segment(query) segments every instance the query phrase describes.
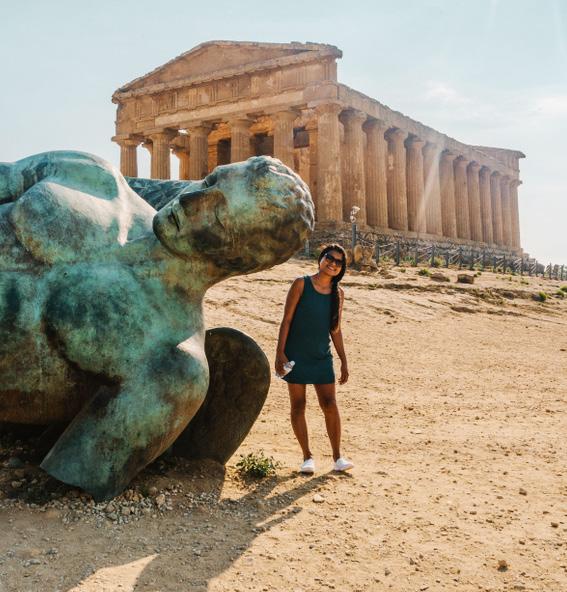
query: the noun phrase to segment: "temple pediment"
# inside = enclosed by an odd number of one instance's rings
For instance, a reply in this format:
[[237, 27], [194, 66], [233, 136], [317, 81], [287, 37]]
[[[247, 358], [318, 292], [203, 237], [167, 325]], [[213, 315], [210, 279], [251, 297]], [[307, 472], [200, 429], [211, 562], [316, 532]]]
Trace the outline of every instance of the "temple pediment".
[[330, 45], [310, 43], [287, 43], [283, 44], [221, 41], [211, 41], [197, 46], [145, 75], [130, 82], [118, 89], [117, 93], [130, 92], [158, 85], [166, 85], [187, 80], [189, 81], [210, 75], [215, 77], [226, 73], [253, 70], [264, 67], [268, 68], [271, 63], [280, 64], [282, 60], [287, 63], [297, 60], [314, 59], [328, 55], [340, 57], [341, 53], [336, 47]]

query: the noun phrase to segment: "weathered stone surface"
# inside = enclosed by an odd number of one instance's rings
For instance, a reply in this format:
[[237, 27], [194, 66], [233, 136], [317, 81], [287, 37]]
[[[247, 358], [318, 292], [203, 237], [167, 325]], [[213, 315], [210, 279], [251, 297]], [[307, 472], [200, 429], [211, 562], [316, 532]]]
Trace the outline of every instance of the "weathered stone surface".
[[135, 474], [175, 442], [204, 400], [210, 379], [204, 348], [203, 295], [209, 287], [230, 276], [262, 270], [286, 260], [301, 247], [313, 225], [313, 205], [306, 185], [288, 168], [270, 157], [254, 157], [245, 162], [219, 167], [201, 182], [129, 181], [153, 196], [159, 195], [159, 212], [139, 196], [112, 165], [92, 155], [74, 152], [50, 152], [0, 166], [0, 291], [0, 422], [40, 424], [70, 423], [41, 464], [53, 477], [86, 490], [99, 500], [119, 493]]
[[462, 274], [458, 274], [457, 278], [457, 282], [460, 283], [473, 284], [474, 282], [475, 276], [472, 274], [464, 273]]
[[446, 282], [450, 282], [450, 278], [448, 276], [441, 272], [432, 272], [429, 277], [433, 280], [435, 281]]
[[209, 365], [210, 382], [206, 397], [198, 412], [174, 444], [174, 454], [196, 460], [203, 459], [211, 459], [225, 464], [244, 439], [263, 407], [270, 385], [270, 364], [265, 354], [252, 338], [236, 330], [229, 328], [216, 328], [207, 330], [205, 340], [205, 351]]

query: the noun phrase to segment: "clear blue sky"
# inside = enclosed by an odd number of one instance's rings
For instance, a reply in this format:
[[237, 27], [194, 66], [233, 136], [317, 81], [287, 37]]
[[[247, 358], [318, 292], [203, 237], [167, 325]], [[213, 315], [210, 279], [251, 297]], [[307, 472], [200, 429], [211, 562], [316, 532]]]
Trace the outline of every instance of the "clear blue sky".
[[342, 49], [345, 55], [339, 62], [339, 80], [420, 121], [466, 143], [519, 149], [528, 156], [520, 162], [523, 184], [519, 190], [522, 243], [525, 250], [542, 261], [567, 262], [567, 2], [560, 0], [458, 0], [340, 1], [232, 2], [129, 0], [87, 2], [80, 0], [22, 0], [3, 5], [0, 26], [0, 45], [3, 64], [0, 91], [0, 161], [11, 161], [38, 152], [56, 149], [88, 150], [118, 164], [119, 150], [110, 140], [114, 130], [115, 107], [110, 100], [113, 90], [205, 40], [220, 39], [280, 42], [307, 41], [330, 43]]

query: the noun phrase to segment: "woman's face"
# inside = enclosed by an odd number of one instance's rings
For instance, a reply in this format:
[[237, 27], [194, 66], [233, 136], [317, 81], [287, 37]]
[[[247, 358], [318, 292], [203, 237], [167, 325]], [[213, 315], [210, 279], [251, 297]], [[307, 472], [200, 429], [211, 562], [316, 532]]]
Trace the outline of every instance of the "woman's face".
[[341, 271], [344, 260], [344, 255], [340, 252], [335, 250], [331, 250], [324, 255], [319, 263], [319, 270], [330, 275], [334, 277], [338, 275]]

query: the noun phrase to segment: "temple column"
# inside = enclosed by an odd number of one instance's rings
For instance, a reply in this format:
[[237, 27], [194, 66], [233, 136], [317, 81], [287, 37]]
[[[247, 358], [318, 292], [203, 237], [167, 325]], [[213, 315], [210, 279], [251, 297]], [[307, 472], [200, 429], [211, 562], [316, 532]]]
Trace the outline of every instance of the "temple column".
[[520, 232], [519, 215], [518, 192], [518, 188], [522, 181], [515, 179], [513, 179], [510, 184], [510, 204], [512, 227], [512, 247], [519, 250], [521, 247]]
[[408, 230], [424, 233], [426, 231], [425, 207], [424, 202], [424, 177], [423, 154], [422, 150], [425, 142], [415, 136], [411, 136], [405, 141], [407, 165], [406, 170], [408, 224]]
[[480, 165], [473, 161], [467, 168], [467, 177], [468, 195], [469, 213], [470, 237], [473, 241], [482, 242], [483, 239], [481, 217], [480, 194], [479, 177]]
[[152, 143], [151, 160], [151, 179], [170, 179], [170, 143], [176, 132], [169, 130], [163, 130], [152, 133], [148, 135]]
[[503, 245], [502, 206], [501, 208], [500, 174], [497, 172], [493, 172], [490, 178], [491, 204], [493, 231], [493, 242], [499, 245]]
[[190, 171], [189, 167], [190, 159], [189, 155], [190, 153], [190, 140], [188, 135], [178, 135], [174, 140], [172, 147], [172, 151], [179, 160], [179, 180], [186, 180], [190, 179]]
[[480, 169], [479, 178], [479, 187], [481, 214], [482, 232], [484, 242], [490, 244], [494, 243], [493, 236], [492, 207], [491, 202], [491, 197], [490, 180], [491, 172], [489, 168], [484, 166]]
[[366, 158], [366, 187], [367, 221], [369, 225], [384, 228], [388, 228], [387, 170], [387, 145], [384, 135], [387, 128], [386, 124], [380, 120], [373, 119], [366, 122], [364, 129], [367, 135]]
[[355, 110], [349, 110], [342, 113], [341, 120], [344, 126], [345, 134], [345, 147], [343, 155], [345, 167], [343, 202], [343, 220], [348, 222], [352, 206], [356, 206], [360, 208], [356, 216], [358, 224], [364, 225], [367, 223], [365, 173], [364, 168], [365, 163], [363, 146], [364, 134], [362, 126], [368, 117], [365, 113]]
[[120, 147], [120, 167], [121, 173], [125, 176], [134, 177], [138, 177], [137, 152], [137, 148], [142, 140], [133, 138], [126, 138], [124, 139], [116, 140]]
[[294, 130], [293, 125], [297, 117], [297, 113], [293, 111], [284, 111], [276, 113], [272, 116], [273, 126], [274, 152], [274, 156], [283, 162], [287, 166], [293, 170], [294, 168]]
[[387, 195], [388, 193], [388, 213], [389, 227], [398, 230], [408, 230], [407, 203], [406, 174], [406, 154], [404, 141], [408, 133], [397, 128], [387, 132], [386, 137], [388, 144]]
[[508, 247], [512, 247], [512, 223], [510, 201], [510, 178], [506, 176], [502, 176], [500, 180], [501, 201], [502, 213], [503, 244]]
[[432, 143], [428, 142], [423, 149], [424, 183], [424, 200], [425, 208], [426, 228], [427, 234], [442, 235], [443, 233], [441, 201], [441, 194], [439, 168], [439, 164], [440, 152], [438, 146]]
[[468, 190], [467, 181], [467, 175], [466, 170], [468, 162], [464, 157], [460, 156], [454, 161], [455, 187], [455, 208], [456, 214], [457, 236], [464, 239], [471, 239], [469, 217]]
[[318, 184], [317, 188], [318, 200], [318, 222], [342, 222], [342, 205], [340, 131], [338, 117], [342, 109], [341, 105], [334, 103], [326, 103], [317, 106], [318, 126], [317, 174]]
[[443, 235], [450, 238], [456, 238], [457, 236], [454, 175], [454, 162], [456, 154], [448, 150], [442, 152], [440, 160], [440, 177], [442, 210], [442, 217]]
[[317, 220], [318, 200], [318, 181], [317, 177], [318, 143], [318, 130], [316, 126], [311, 125], [305, 129], [308, 133], [309, 141], [309, 186], [311, 194], [315, 207], [316, 218]]
[[250, 128], [252, 121], [246, 118], [242, 118], [229, 121], [229, 125], [231, 133], [231, 162], [240, 162], [246, 160], [251, 156], [250, 137]]
[[190, 154], [189, 165], [189, 178], [193, 180], [199, 180], [204, 178], [208, 173], [208, 136], [212, 126], [205, 124], [201, 124], [188, 129], [189, 137]]

